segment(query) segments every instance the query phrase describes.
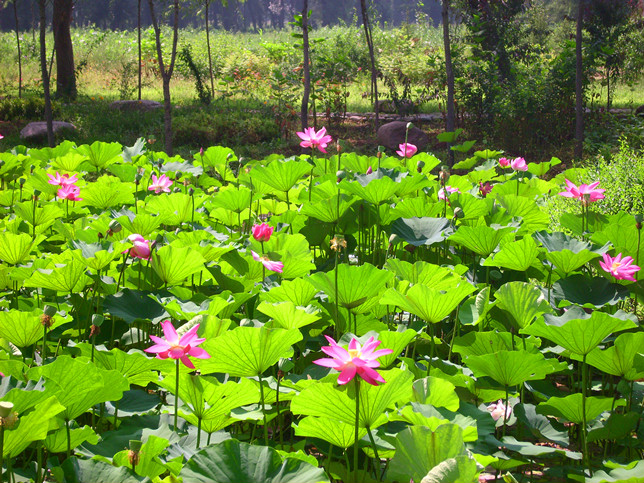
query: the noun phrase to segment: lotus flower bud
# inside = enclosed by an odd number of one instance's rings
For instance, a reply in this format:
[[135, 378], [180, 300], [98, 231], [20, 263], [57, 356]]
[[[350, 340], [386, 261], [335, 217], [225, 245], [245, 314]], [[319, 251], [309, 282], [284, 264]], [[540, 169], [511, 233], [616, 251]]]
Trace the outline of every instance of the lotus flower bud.
[[341, 180], [346, 178], [346, 172], [342, 170], [338, 171], [336, 173], [337, 182], [340, 183]]
[[191, 196], [193, 196], [195, 192], [194, 188], [191, 187], [190, 189], [189, 187], [188, 194]]
[[413, 123], [412, 122], [408, 122], [406, 126], [406, 130], [408, 130], [414, 127]]
[[200, 156], [204, 157], [202, 156], [204, 156], [204, 151], [203, 147], [201, 147], [199, 152]]
[[439, 175], [439, 179], [442, 185], [445, 185], [449, 179], [450, 175], [449, 168], [446, 166], [441, 166], [441, 169]]
[[227, 162], [231, 160], [233, 156], [233, 154], [232, 153], [228, 153], [226, 157], [226, 160]]
[[119, 221], [115, 220], [112, 220], [109, 225], [108, 228], [112, 233], [118, 233], [122, 230], [122, 226]]
[[340, 143], [340, 142], [339, 138], [336, 142], [336, 150], [339, 155], [342, 151], [342, 147]]

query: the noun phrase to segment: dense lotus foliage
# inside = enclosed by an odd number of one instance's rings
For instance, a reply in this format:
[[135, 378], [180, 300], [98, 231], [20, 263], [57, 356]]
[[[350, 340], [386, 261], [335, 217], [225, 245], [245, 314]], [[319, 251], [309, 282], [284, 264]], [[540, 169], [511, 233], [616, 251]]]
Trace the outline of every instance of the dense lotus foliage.
[[[130, 147], [101, 142], [79, 146], [66, 141], [54, 148], [19, 148], [0, 154], [0, 291], [0, 448], [3, 481], [112, 482], [422, 482], [531, 481], [644, 482], [644, 333], [640, 326], [643, 304], [641, 217], [626, 213], [599, 215], [595, 209], [611, 186], [598, 187], [579, 167], [549, 176], [558, 159], [538, 164], [485, 149], [458, 163], [450, 173], [435, 156], [402, 145], [399, 155], [360, 156], [353, 153], [321, 153], [331, 142], [327, 133], [314, 131], [301, 138], [315, 152], [287, 159], [277, 154], [262, 160], [238, 159], [228, 147], [209, 147], [188, 160], [148, 150], [142, 140]], [[566, 213], [554, 221], [545, 207], [552, 196], [570, 205]]]

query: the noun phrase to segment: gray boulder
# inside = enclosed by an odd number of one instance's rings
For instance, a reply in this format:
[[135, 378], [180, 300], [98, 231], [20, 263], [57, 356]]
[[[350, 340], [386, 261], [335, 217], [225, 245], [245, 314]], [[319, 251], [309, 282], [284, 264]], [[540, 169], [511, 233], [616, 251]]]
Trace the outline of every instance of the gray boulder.
[[[32, 122], [28, 124], [21, 130], [20, 134], [21, 138], [26, 140], [43, 138], [47, 138], [47, 123], [43, 121], [39, 121], [37, 122]], [[53, 130], [54, 134], [58, 134], [60, 131], [65, 130], [75, 131], [76, 127], [72, 124], [68, 122], [58, 121], [53, 121]]]
[[[379, 144], [393, 150], [397, 150], [401, 144], [405, 143], [405, 135], [407, 123], [400, 121], [394, 121], [383, 125], [377, 130], [377, 137]], [[419, 151], [423, 149], [428, 145], [430, 140], [428, 135], [423, 131], [417, 127], [413, 127], [408, 130], [407, 142], [416, 146]]]
[[162, 104], [156, 101], [146, 100], [119, 100], [111, 103], [109, 107], [112, 109], [122, 111], [133, 111], [146, 112], [161, 108]]

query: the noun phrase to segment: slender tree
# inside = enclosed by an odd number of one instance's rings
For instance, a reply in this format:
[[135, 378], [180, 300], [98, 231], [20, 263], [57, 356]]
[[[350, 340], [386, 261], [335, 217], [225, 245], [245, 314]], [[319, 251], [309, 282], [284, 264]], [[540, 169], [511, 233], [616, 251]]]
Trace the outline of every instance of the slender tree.
[[137, 33], [138, 55], [138, 100], [142, 100], [142, 60], [141, 27], [141, 0], [138, 0], [137, 21]]
[[40, 57], [42, 81], [44, 93], [45, 109], [45, 115], [47, 126], [47, 131], [48, 145], [54, 148], [53, 117], [51, 104], [50, 85], [50, 81], [47, 66], [46, 37], [46, 0], [39, 0], [40, 30]]
[[23, 97], [22, 96], [22, 66], [21, 47], [19, 29], [19, 21], [17, 7], [17, 0], [13, 0], [13, 6], [15, 25], [16, 41], [17, 45], [18, 59], [19, 81], [19, 98]]
[[303, 63], [304, 85], [304, 91], [301, 106], [301, 121], [302, 131], [308, 127], [308, 107], [310, 92], [310, 70], [309, 49], [308, 26], [308, 0], [303, 0], [302, 14], [302, 31]]
[[172, 77], [176, 58], [178, 38], [179, 0], [173, 0], [173, 39], [170, 60], [167, 66], [164, 62], [161, 44], [161, 34], [157, 18], [154, 7], [154, 0], [148, 0], [152, 22], [155, 34], [159, 70], [161, 74], [163, 86], [164, 108], [164, 139], [165, 150], [168, 155], [172, 156], [173, 152], [172, 137], [173, 137], [172, 124], [170, 81]]
[[204, 0], [205, 8], [205, 26], [206, 32], [207, 48], [209, 68], [209, 74], [211, 86], [211, 94], [214, 98], [215, 93], [214, 86], [214, 76], [212, 66], [212, 56], [210, 39], [209, 26], [210, 19], [209, 16], [209, 9], [211, 0]]
[[584, 0], [577, 0], [578, 4], [576, 24], [576, 78], [575, 82], [576, 92], [576, 116], [575, 139], [576, 141], [574, 153], [576, 159], [581, 159], [583, 152], [584, 128], [583, 95], [583, 79], [582, 46], [583, 37], [582, 36]]
[[[447, 82], [447, 96], [446, 109], [447, 113], [446, 124], [446, 132], [454, 132], [455, 128], [454, 87], [454, 76], [451, 55], [450, 37], [449, 28], [449, 10], [450, 0], [442, 0], [442, 18], [444, 51]], [[454, 165], [454, 152], [448, 148], [448, 163], [450, 167]]]
[[377, 130], [379, 126], [379, 108], [378, 101], [377, 78], [377, 73], [374, 50], [371, 25], [366, 4], [366, 0], [360, 0], [360, 4], [363, 23], [365, 31], [365, 35], [369, 51], [371, 71], [371, 87], [372, 93], [371, 100], [373, 104], [375, 113], [375, 129]]
[[53, 22], [54, 42], [57, 68], [56, 85], [56, 96], [69, 99], [76, 99], [77, 93], [73, 49], [73, 45], [71, 37], [71, 27], [72, 15], [74, 0], [54, 0], [53, 7]]

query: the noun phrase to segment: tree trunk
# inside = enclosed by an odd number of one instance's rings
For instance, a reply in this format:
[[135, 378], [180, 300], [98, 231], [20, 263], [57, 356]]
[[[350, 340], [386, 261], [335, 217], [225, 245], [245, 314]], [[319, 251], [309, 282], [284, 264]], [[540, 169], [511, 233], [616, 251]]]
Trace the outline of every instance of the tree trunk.
[[308, 0], [303, 0], [302, 14], [303, 52], [303, 63], [304, 85], [304, 91], [301, 106], [301, 114], [300, 112], [302, 131], [304, 131], [308, 126], [308, 107], [310, 91], [310, 70], [309, 49], [308, 26]]
[[138, 100], [142, 100], [142, 64], [141, 27], [141, 0], [138, 0], [137, 30], [138, 56]]
[[47, 67], [46, 36], [46, 0], [39, 0], [40, 26], [40, 55], [41, 71], [44, 94], [45, 106], [45, 117], [47, 125], [47, 137], [49, 147], [54, 147], [53, 120], [51, 101], [49, 77]]
[[173, 72], [176, 56], [178, 36], [179, 0], [173, 0], [173, 41], [170, 61], [166, 69], [163, 59], [160, 36], [161, 34], [154, 8], [154, 0], [148, 0], [152, 22], [155, 33], [159, 69], [162, 77], [164, 102], [164, 144], [166, 153], [170, 156], [173, 156], [172, 136], [172, 122], [170, 84]]
[[372, 102], [374, 106], [375, 118], [375, 130], [377, 131], [379, 124], [379, 108], [378, 101], [377, 78], [377, 72], [376, 68], [373, 41], [371, 33], [371, 26], [369, 20], [368, 13], [365, 0], [360, 0], [361, 10], [366, 39], [368, 45], [370, 58], [371, 68], [372, 98]]
[[17, 7], [17, 0], [13, 0], [13, 5], [15, 25], [16, 39], [17, 45], [18, 59], [19, 81], [19, 98], [23, 97], [22, 96], [22, 69], [21, 48], [19, 30], [19, 25]]
[[211, 94], [213, 98], [215, 94], [214, 87], [214, 78], [212, 66], [212, 57], [210, 40], [209, 29], [209, 10], [210, 0], [205, 0], [205, 23], [207, 46], [208, 57], [209, 69], [209, 73], [211, 88]]
[[72, 20], [73, 0], [54, 0], [53, 7], [53, 20], [54, 42], [56, 54], [57, 73], [56, 84], [56, 93], [57, 97], [69, 99], [75, 99], [77, 95], [74, 61], [73, 48], [70, 29]]
[[[447, 79], [447, 96], [446, 109], [447, 113], [446, 126], [446, 132], [455, 132], [454, 84], [454, 76], [452, 64], [451, 53], [449, 30], [449, 0], [442, 0], [442, 13], [443, 35], [446, 75]], [[454, 163], [454, 152], [450, 149], [452, 144], [448, 144], [448, 163], [451, 168]]]
[[583, 12], [584, 0], [578, 0], [578, 8], [576, 24], [576, 80], [575, 84], [576, 90], [576, 116], [575, 139], [576, 141], [574, 153], [576, 159], [581, 159], [583, 152], [584, 126], [583, 97], [583, 75], [582, 52], [582, 39]]

